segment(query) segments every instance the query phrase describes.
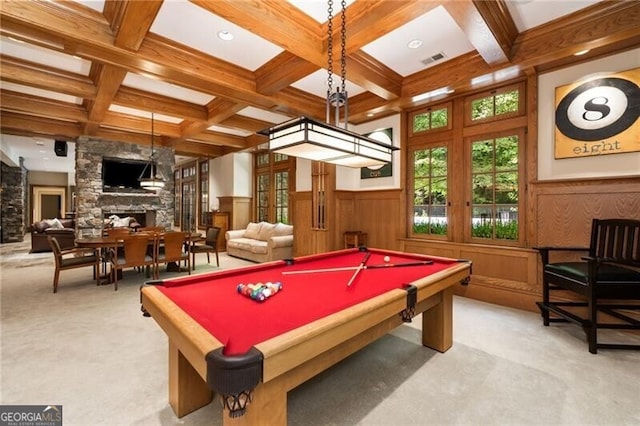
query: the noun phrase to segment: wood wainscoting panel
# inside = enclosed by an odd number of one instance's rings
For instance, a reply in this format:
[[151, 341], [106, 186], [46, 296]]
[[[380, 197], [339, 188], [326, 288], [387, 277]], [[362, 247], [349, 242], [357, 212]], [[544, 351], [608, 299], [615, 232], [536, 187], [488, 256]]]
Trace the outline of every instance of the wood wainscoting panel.
[[401, 190], [386, 190], [382, 191], [355, 192], [355, 227], [359, 230], [367, 233], [367, 245], [376, 248], [395, 250], [401, 250], [403, 245], [400, 240], [405, 234], [406, 224], [404, 197]]
[[536, 301], [540, 300], [541, 288], [538, 282], [538, 254], [535, 250], [507, 247], [475, 245], [437, 241], [425, 241], [413, 239], [403, 240], [403, 251], [461, 259], [467, 259], [472, 261], [472, 273], [470, 283], [466, 286], [461, 285], [455, 287], [455, 294], [487, 302], [494, 303], [530, 311], [537, 312]]
[[537, 231], [535, 245], [546, 246], [589, 246], [592, 218], [625, 218], [640, 219], [640, 177], [629, 178], [576, 180], [568, 181], [542, 181], [534, 182], [536, 197]]
[[248, 197], [228, 197], [218, 197], [219, 201], [219, 211], [229, 212], [229, 229], [244, 229], [252, 219], [252, 199]]

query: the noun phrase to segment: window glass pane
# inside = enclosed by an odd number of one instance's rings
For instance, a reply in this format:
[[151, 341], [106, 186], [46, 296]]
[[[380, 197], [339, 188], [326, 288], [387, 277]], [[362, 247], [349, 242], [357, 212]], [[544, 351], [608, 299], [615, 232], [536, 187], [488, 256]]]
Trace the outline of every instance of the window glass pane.
[[447, 235], [447, 150], [445, 146], [429, 149], [414, 151], [414, 201], [413, 232], [417, 234], [438, 235]]
[[483, 141], [474, 142], [471, 147], [472, 151], [472, 173], [487, 172], [493, 169], [493, 140], [487, 140]]
[[496, 138], [496, 170], [500, 171], [507, 170], [517, 170], [518, 166], [518, 140], [517, 136], [509, 136], [509, 137]]
[[518, 111], [519, 103], [519, 90], [514, 90], [509, 92], [503, 93], [495, 96], [495, 114], [498, 115]]
[[493, 96], [489, 96], [484, 98], [478, 99], [472, 101], [471, 110], [471, 114], [472, 120], [478, 120], [494, 116]]
[[518, 162], [519, 139], [517, 135], [511, 135], [491, 140], [473, 142], [471, 151], [472, 163], [472, 203], [471, 234], [472, 238], [482, 238], [518, 241], [518, 215], [519, 185]]
[[274, 160], [275, 162], [279, 162], [288, 160], [288, 156], [286, 154], [276, 153], [274, 155]]
[[425, 113], [421, 114], [416, 114], [413, 119], [413, 132], [418, 132], [427, 130], [430, 128], [429, 123], [429, 117], [428, 113]]
[[432, 175], [437, 176], [447, 176], [447, 150], [444, 146], [440, 148], [436, 148], [431, 150], [432, 159], [431, 160]]
[[474, 206], [472, 210], [472, 237], [477, 238], [485, 238], [489, 239], [493, 238], [493, 229], [492, 210], [492, 206], [486, 207], [480, 207]]
[[447, 127], [448, 123], [448, 113], [447, 115], [448, 109], [444, 108], [431, 112], [431, 127], [432, 129], [444, 127]]

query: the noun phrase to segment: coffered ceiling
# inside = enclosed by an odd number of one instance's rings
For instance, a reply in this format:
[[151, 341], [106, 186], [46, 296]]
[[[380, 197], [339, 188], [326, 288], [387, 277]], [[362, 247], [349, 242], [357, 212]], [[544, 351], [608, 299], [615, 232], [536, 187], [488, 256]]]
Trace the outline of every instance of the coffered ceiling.
[[[73, 141], [83, 135], [150, 145], [150, 115], [154, 113], [155, 144], [173, 147], [179, 155], [216, 157], [231, 152], [250, 149], [266, 141], [255, 132], [302, 114], [324, 120], [327, 83], [327, 2], [322, 0], [187, 0], [146, 1], [83, 0], [79, 1], [2, 1], [0, 5], [0, 77], [2, 152], [24, 157], [27, 169], [61, 171], [52, 149], [54, 139]], [[588, 0], [455, 0], [348, 0], [347, 5], [346, 69], [350, 124], [359, 124], [429, 102], [446, 90], [452, 96], [504, 80], [640, 45], [640, 1], [617, 2]], [[334, 30], [339, 30], [340, 4], [334, 1]], [[334, 35], [334, 58], [339, 58], [340, 36]], [[338, 62], [334, 64], [334, 85], [340, 83]], [[588, 48], [590, 52], [578, 58], [572, 55]], [[232, 41], [219, 38], [221, 32], [233, 36]]]

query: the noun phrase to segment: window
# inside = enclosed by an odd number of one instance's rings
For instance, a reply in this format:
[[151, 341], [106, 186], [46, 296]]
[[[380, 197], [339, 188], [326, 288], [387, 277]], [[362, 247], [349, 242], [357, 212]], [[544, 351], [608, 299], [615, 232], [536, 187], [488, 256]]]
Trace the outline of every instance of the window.
[[426, 110], [421, 110], [411, 115], [410, 121], [411, 125], [410, 130], [411, 135], [422, 132], [437, 130], [450, 129], [450, 121], [449, 116], [450, 104], [446, 104], [427, 108]]
[[255, 188], [256, 212], [256, 220], [261, 221], [290, 223], [289, 198], [289, 192], [291, 188], [290, 176], [291, 162], [290, 158], [286, 155], [280, 154], [272, 154], [266, 151], [255, 154], [256, 182]]
[[199, 191], [198, 195], [199, 199], [199, 216], [198, 225], [201, 227], [207, 225], [207, 213], [210, 207], [209, 198], [209, 160], [199, 161]]
[[180, 181], [181, 171], [179, 167], [174, 170], [174, 206], [175, 210], [174, 217], [174, 226], [180, 226], [181, 210], [181, 179]]
[[509, 134], [493, 138], [484, 138], [473, 140], [470, 147], [471, 157], [471, 239], [478, 239], [502, 241], [518, 241], [519, 237], [518, 217], [520, 192], [519, 153], [520, 138], [518, 134]]
[[438, 147], [415, 150], [413, 155], [414, 173], [413, 184], [414, 190], [413, 213], [413, 233], [427, 235], [447, 235], [448, 224], [447, 209], [447, 147]]
[[[451, 102], [420, 109], [407, 115], [408, 136], [407, 141], [407, 188], [413, 188], [413, 197], [408, 197], [408, 236], [412, 238], [468, 243], [518, 246], [524, 243], [524, 193], [526, 178], [524, 163], [526, 143], [525, 83], [517, 83], [464, 97], [455, 98]], [[444, 126], [437, 128], [434, 124]]]
[[513, 85], [503, 88], [497, 89], [482, 93], [467, 100], [465, 108], [465, 123], [469, 125], [481, 122], [503, 119], [522, 114], [524, 110], [524, 102], [520, 102], [523, 91], [523, 85]]

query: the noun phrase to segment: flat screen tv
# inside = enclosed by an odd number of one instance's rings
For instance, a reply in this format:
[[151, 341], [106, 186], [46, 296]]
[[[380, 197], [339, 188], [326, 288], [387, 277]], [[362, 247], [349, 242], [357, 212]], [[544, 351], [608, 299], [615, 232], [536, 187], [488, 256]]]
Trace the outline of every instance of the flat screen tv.
[[141, 187], [138, 179], [143, 171], [147, 163], [146, 161], [113, 158], [108, 158], [104, 157], [102, 164], [102, 170], [103, 192], [148, 192]]

